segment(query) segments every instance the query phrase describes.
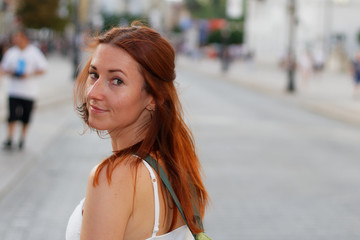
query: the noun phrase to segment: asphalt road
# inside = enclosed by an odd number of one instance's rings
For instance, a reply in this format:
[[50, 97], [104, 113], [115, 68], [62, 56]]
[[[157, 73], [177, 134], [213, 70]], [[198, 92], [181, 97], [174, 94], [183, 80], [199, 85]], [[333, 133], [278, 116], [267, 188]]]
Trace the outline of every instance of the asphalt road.
[[[263, 96], [244, 89], [235, 84], [183, 69], [178, 69], [178, 82], [186, 119], [194, 133], [199, 155], [204, 168], [205, 180], [212, 201], [204, 221], [207, 232], [213, 239], [270, 240], [319, 240], [360, 239], [360, 159], [360, 129], [346, 124], [335, 121], [297, 107], [281, 98]], [[22, 176], [0, 199], [0, 240], [59, 240], [65, 238], [65, 230], [68, 218], [76, 205], [84, 195], [89, 170], [111, 151], [108, 139], [99, 139], [96, 133], [81, 135], [83, 126], [73, 112], [70, 101], [37, 112], [25, 153], [14, 153], [9, 157], [13, 161], [23, 161], [24, 154], [33, 156]]]

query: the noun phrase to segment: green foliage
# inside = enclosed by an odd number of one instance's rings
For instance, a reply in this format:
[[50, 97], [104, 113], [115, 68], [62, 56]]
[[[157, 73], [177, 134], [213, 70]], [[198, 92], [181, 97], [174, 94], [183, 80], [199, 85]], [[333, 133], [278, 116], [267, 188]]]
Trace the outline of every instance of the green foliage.
[[357, 35], [357, 40], [359, 45], [360, 45], [360, 29]]
[[115, 26], [118, 26], [120, 22], [121, 17], [119, 15], [111, 14], [103, 14], [103, 27], [102, 31], [105, 31]]
[[146, 25], [148, 25], [148, 19], [141, 16], [136, 15], [124, 14], [118, 15], [120, 14], [111, 14], [103, 13], [102, 15], [104, 23], [103, 26], [102, 31], [106, 31], [113, 27], [118, 26], [125, 23], [127, 24], [131, 24], [131, 22], [135, 21], [139, 21]]
[[229, 30], [229, 32], [227, 34], [223, 31], [225, 30], [215, 30], [211, 32], [210, 33], [208, 37], [207, 42], [207, 43], [211, 44], [212, 43], [227, 44], [225, 45], [234, 44], [242, 44], [243, 42], [243, 31], [237, 30]]
[[208, 36], [207, 43], [222, 43], [222, 35], [221, 30], [215, 30], [211, 32], [210, 32]]
[[[227, 18], [226, 13], [226, 4], [227, 0], [185, 0], [185, 3], [187, 8], [190, 12], [193, 17], [202, 19], [221, 18]], [[249, 0], [243, 0], [243, 15], [240, 17], [236, 19], [230, 19], [233, 21], [241, 21], [241, 22], [245, 21], [247, 9], [247, 1]]]
[[188, 9], [193, 17], [205, 19], [214, 18], [225, 18], [226, 16], [226, 0], [185, 0], [185, 3]]
[[16, 14], [20, 17], [22, 22], [25, 27], [37, 29], [46, 28], [52, 29], [56, 31], [62, 32], [69, 21], [69, 17], [61, 18], [58, 16], [59, 0], [20, 0]]
[[172, 32], [175, 33], [181, 33], [182, 31], [181, 27], [179, 25], [175, 25], [172, 29]]
[[243, 31], [236, 30], [232, 30], [234, 31], [231, 31], [229, 39], [229, 44], [242, 44], [243, 42]]

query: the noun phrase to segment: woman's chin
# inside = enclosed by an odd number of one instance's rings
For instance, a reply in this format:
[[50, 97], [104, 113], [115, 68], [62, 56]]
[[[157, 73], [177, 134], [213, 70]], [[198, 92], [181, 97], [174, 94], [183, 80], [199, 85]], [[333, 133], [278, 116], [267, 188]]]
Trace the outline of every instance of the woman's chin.
[[88, 125], [93, 129], [100, 131], [104, 131], [109, 130], [103, 125], [105, 124], [96, 123], [98, 122], [89, 121]]

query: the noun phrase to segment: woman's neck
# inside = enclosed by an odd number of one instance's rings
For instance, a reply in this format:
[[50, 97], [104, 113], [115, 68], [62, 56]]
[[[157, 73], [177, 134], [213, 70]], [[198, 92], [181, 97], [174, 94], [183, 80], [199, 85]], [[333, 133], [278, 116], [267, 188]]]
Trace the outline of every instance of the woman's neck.
[[145, 132], [141, 134], [131, 134], [130, 136], [126, 134], [114, 133], [110, 133], [111, 141], [113, 152], [117, 152], [123, 150], [132, 146], [141, 141], [145, 138]]

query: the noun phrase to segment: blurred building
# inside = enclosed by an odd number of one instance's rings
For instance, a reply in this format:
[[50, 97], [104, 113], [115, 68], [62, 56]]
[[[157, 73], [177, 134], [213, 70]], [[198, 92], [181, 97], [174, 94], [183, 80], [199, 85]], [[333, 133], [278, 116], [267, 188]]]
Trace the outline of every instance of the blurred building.
[[0, 33], [1, 37], [7, 36], [10, 32], [18, 23], [17, 19], [15, 17], [15, 12], [18, 1], [16, 0], [0, 0]]
[[[351, 57], [358, 49], [357, 35], [360, 29], [360, 22], [356, 20], [360, 10], [360, 0], [296, 0], [296, 7], [297, 21], [295, 43], [297, 54], [309, 50], [323, 51], [329, 62], [332, 57], [331, 63], [345, 61], [341, 58]], [[288, 0], [252, 0], [248, 2], [248, 10], [246, 30], [246, 42], [249, 48], [254, 50], [257, 61], [268, 63], [276, 63], [287, 52], [289, 30]], [[335, 66], [332, 67], [337, 68], [341, 66]]]
[[167, 29], [169, 21], [174, 14], [173, 10], [174, 6], [179, 1], [169, 0], [79, 0], [79, 19], [82, 25], [93, 26], [97, 27], [102, 24], [101, 14], [103, 13], [119, 15], [130, 15], [148, 18], [152, 27], [160, 31], [163, 31]]

